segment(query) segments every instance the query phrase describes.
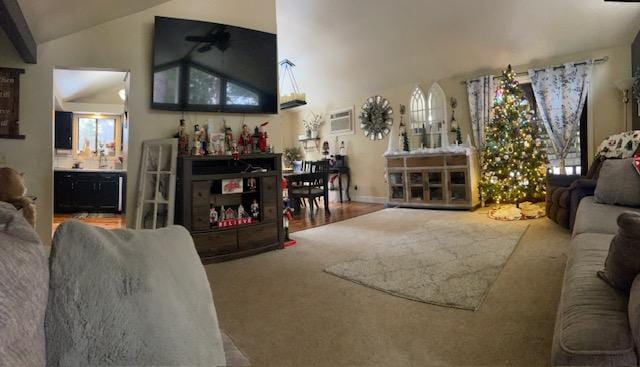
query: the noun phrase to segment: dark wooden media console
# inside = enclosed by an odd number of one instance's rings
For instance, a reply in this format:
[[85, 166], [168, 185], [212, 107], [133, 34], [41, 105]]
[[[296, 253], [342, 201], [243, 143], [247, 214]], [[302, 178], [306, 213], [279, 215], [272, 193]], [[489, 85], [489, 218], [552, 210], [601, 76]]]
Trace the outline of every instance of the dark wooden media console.
[[[187, 156], [178, 158], [178, 172], [176, 186], [176, 204], [175, 223], [182, 225], [189, 230], [193, 238], [199, 255], [203, 263], [218, 262], [251, 255], [270, 250], [281, 248], [284, 240], [284, 234], [282, 222], [281, 154], [245, 154], [237, 162], [230, 156]], [[225, 211], [234, 210], [236, 217], [222, 219], [223, 206]], [[247, 214], [239, 219], [237, 214], [241, 205]], [[258, 214], [254, 211], [256, 203], [258, 207]], [[216, 212], [213, 216], [212, 209]]]

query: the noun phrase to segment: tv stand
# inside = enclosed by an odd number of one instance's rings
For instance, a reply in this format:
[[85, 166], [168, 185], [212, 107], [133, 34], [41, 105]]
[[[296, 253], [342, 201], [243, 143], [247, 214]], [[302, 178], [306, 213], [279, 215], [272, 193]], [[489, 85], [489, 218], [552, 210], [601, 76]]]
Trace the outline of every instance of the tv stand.
[[[178, 172], [176, 186], [176, 204], [175, 223], [182, 225], [190, 231], [202, 262], [207, 263], [223, 261], [251, 255], [283, 247], [284, 233], [282, 222], [281, 154], [245, 154], [236, 161], [230, 156], [187, 156], [178, 158]], [[210, 216], [211, 207], [219, 212], [223, 205], [226, 210], [230, 208], [237, 212], [240, 204], [249, 214], [254, 201], [260, 206], [257, 218], [250, 215], [244, 220], [211, 223]], [[224, 193], [223, 179], [225, 184], [232, 181], [237, 183], [235, 191]]]

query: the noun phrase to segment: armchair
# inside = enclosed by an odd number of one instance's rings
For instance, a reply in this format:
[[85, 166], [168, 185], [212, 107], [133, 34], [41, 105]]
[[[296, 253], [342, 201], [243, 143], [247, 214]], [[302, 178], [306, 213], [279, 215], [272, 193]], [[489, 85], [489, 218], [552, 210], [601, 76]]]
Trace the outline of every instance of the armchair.
[[[593, 196], [597, 180], [597, 177], [593, 177], [576, 175], [558, 175], [550, 174], [547, 178], [546, 214], [551, 220], [568, 229], [572, 229], [580, 200], [586, 196]], [[599, 165], [600, 161], [594, 163]]]

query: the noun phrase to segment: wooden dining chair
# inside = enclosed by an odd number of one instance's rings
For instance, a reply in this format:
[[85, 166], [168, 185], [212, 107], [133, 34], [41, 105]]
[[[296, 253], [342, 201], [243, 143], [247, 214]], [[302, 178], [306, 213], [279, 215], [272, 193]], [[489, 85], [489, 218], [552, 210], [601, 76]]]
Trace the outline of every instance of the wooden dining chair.
[[318, 202], [315, 200], [322, 197], [324, 202], [325, 211], [329, 214], [328, 191], [328, 172], [318, 172], [314, 173], [305, 173], [297, 175], [288, 176], [287, 178], [289, 187], [289, 197], [291, 198], [294, 205], [294, 212], [296, 209], [299, 213], [301, 202], [306, 199], [309, 203], [310, 213], [313, 214], [314, 210], [314, 206], [319, 207]]

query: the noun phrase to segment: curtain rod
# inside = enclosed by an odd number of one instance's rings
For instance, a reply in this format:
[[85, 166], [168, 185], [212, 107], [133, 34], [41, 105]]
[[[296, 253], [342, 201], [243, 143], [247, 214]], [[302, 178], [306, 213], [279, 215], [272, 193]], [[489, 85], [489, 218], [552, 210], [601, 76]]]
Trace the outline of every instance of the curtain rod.
[[[606, 62], [609, 60], [609, 56], [604, 56], [604, 57], [597, 59], [593, 60], [593, 64], [601, 64]], [[476, 78], [466, 81], [461, 81], [461, 84], [467, 84], [467, 82], [473, 82], [481, 80], [479, 79], [481, 78]], [[528, 71], [524, 71], [526, 72], [520, 72], [516, 73], [516, 76], [523, 76], [528, 75]], [[588, 62], [586, 61], [582, 61], [584, 62], [580, 62], [574, 63], [574, 66], [583, 65], [584, 65]], [[561, 69], [565, 67], [564, 65], [559, 65], [553, 67], [554, 70]], [[544, 69], [534, 69], [534, 72], [538, 72], [546, 70], [546, 69], [542, 68]], [[502, 79], [502, 76], [495, 76], [494, 79]]]

